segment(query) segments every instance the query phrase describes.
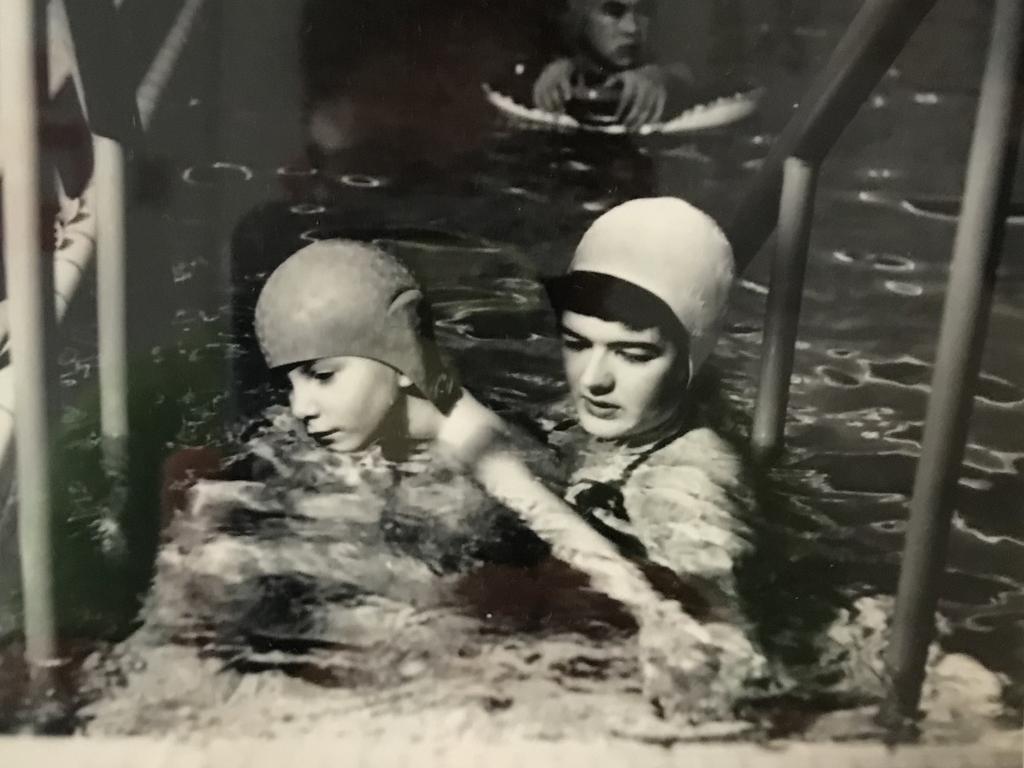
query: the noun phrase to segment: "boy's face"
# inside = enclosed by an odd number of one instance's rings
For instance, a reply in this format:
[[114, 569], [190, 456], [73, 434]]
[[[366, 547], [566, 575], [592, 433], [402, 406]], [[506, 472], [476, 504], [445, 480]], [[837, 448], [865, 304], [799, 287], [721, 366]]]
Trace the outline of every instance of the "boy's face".
[[332, 451], [345, 452], [358, 450], [373, 442], [386, 418], [401, 395], [404, 378], [398, 371], [380, 362], [363, 357], [341, 356], [320, 359], [294, 367], [288, 373], [291, 386], [290, 406], [293, 414], [303, 421], [309, 434]]
[[586, 13], [583, 36], [589, 52], [604, 66], [616, 71], [634, 68], [639, 65], [649, 22], [649, 15], [644, 0], [584, 0], [589, 7]]
[[572, 398], [582, 427], [590, 434], [604, 439], [622, 439], [640, 437], [661, 427], [678, 413], [682, 404], [687, 380], [687, 361], [676, 345], [655, 327], [639, 331], [631, 329], [621, 323], [566, 311], [560, 317], [564, 364]]

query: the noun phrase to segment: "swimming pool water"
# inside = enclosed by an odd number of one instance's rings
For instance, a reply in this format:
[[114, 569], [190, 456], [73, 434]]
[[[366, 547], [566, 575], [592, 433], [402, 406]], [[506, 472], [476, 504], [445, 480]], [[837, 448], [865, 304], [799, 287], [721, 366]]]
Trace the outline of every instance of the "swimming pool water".
[[[470, 389], [506, 412], [560, 397], [559, 350], [538, 277], [558, 273], [589, 220], [622, 199], [647, 194], [678, 194], [725, 216], [758, 166], [807, 79], [833, 45], [852, 10], [836, 2], [813, 12], [784, 40], [799, 56], [792, 62], [776, 52], [759, 72], [770, 89], [761, 116], [741, 125], [668, 144], [515, 134], [497, 123], [480, 150], [443, 169], [394, 170], [348, 157], [347, 166], [310, 172], [280, 156], [186, 157], [184, 151], [168, 153], [162, 197], [139, 214], [160, 240], [144, 300], [168, 322], [137, 331], [147, 341], [137, 369], [147, 371], [140, 397], [150, 399], [148, 428], [162, 441], [149, 452], [155, 465], [181, 448], [208, 449], [223, 457], [251, 427], [241, 415], [274, 398], [261, 382], [259, 362], [239, 346], [234, 322], [253, 298], [254, 285], [292, 248], [313, 239], [340, 234], [379, 239], [413, 264], [428, 289], [442, 343], [456, 360]], [[769, 475], [773, 509], [814, 575], [839, 583], [847, 597], [894, 590], [955, 224], [942, 202], [958, 197], [987, 29], [987, 3], [965, 8], [948, 2], [939, 7], [858, 116], [824, 166], [816, 213], [787, 426], [787, 451]], [[1013, 256], [1022, 246], [1022, 229], [1009, 227], [960, 486], [940, 609], [952, 625], [944, 647], [968, 652], [1012, 678], [1011, 696], [1019, 707], [1024, 679], [1024, 528], [1021, 501], [1024, 496], [1024, 349], [1016, 342], [1024, 323], [1020, 300], [1024, 269]], [[729, 325], [713, 361], [724, 397], [723, 427], [734, 439], [744, 439], [754, 398], [768, 263], [762, 255], [736, 285]], [[94, 451], [96, 441], [81, 391], [93, 386], [95, 355], [87, 325], [75, 330], [59, 365], [73, 405], [67, 416], [72, 451]], [[135, 541], [104, 513], [101, 489], [71, 484], [85, 530], [116, 553], [119, 539]], [[158, 507], [153, 482], [134, 508]], [[748, 38], [780, 31], [749, 22]], [[178, 99], [188, 104], [187, 78]], [[268, 110], [254, 119], [277, 120]]]

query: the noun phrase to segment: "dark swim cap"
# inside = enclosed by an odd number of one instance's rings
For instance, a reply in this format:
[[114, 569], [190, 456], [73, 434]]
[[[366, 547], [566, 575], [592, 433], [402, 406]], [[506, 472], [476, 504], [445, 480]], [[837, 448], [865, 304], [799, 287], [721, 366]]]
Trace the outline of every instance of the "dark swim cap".
[[304, 247], [278, 266], [262, 289], [255, 311], [255, 332], [268, 366], [274, 368], [334, 356], [357, 356], [379, 361], [405, 374], [424, 395], [434, 401], [450, 399], [455, 383], [441, 368], [430, 328], [421, 327], [422, 293], [414, 277], [397, 259], [374, 245], [346, 240], [325, 240]]

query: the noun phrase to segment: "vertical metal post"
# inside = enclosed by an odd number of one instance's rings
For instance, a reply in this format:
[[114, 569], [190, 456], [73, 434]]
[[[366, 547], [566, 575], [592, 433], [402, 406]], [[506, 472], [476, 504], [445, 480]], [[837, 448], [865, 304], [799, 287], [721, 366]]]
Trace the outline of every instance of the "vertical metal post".
[[148, 129], [159, 101], [187, 42], [191, 31], [206, 0], [186, 0], [171, 29], [161, 46], [137, 90], [136, 98], [142, 130]]
[[779, 210], [777, 248], [773, 263], [766, 312], [759, 385], [751, 438], [753, 451], [759, 458], [768, 458], [780, 448], [783, 441], [785, 419], [799, 318], [818, 173], [816, 166], [792, 156], [784, 163], [784, 177]]
[[127, 296], [125, 218], [125, 160], [123, 147], [113, 139], [97, 136], [94, 141], [97, 196], [97, 300], [100, 398], [104, 456], [108, 470], [117, 472], [122, 466], [128, 429], [127, 366]]
[[34, 0], [4, 0], [0, 14], [0, 149], [3, 153], [3, 211], [5, 227], [4, 257], [9, 306], [14, 377], [18, 499], [18, 525], [27, 659], [35, 681], [46, 681], [45, 670], [57, 654], [51, 531], [52, 453], [55, 377], [53, 336], [55, 328], [52, 270], [53, 256], [41, 233], [53, 225], [41, 219], [42, 169], [38, 136], [40, 96], [47, 79], [37, 71], [37, 61], [45, 61], [45, 4]]
[[894, 618], [893, 635], [886, 659], [890, 689], [879, 716], [884, 722], [895, 726], [917, 715], [928, 647], [934, 635], [934, 618], [939, 580], [944, 566], [953, 502], [959, 476], [975, 384], [986, 330], [1021, 128], [1022, 100], [1020, 86], [1024, 8], [1020, 0], [997, 0], [989, 52], [981, 90], [960, 218], [955, 241], [921, 452], [917, 467]]

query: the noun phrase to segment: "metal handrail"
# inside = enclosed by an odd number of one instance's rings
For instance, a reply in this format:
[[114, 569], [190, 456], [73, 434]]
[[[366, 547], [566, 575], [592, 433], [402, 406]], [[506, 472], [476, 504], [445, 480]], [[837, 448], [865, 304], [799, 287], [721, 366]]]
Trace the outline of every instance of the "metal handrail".
[[759, 382], [751, 431], [751, 444], [755, 456], [762, 461], [770, 460], [782, 446], [800, 312], [819, 167], [793, 156], [785, 164], [782, 197], [779, 208], [779, 225], [766, 308]]
[[174, 70], [199, 14], [206, 0], [186, 0], [136, 91], [136, 101], [139, 112], [140, 124], [144, 130], [149, 127], [158, 102]]
[[[0, 490], [6, 492], [16, 464], [19, 499], [17, 524], [23, 589], [26, 654], [35, 688], [44, 690], [57, 654], [51, 533], [52, 439], [56, 433], [54, 339], [56, 325], [70, 303], [92, 258], [97, 258], [97, 274], [102, 432], [109, 466], [118, 468], [127, 431], [126, 264], [124, 214], [124, 149], [114, 138], [94, 134], [95, 162], [93, 176], [81, 200], [90, 213], [69, 230], [70, 246], [46, 254], [41, 238], [39, 203], [43, 184], [51, 175], [41, 164], [38, 131], [40, 82], [48, 82], [48, 72], [37, 70], [36, 45], [45, 45], [48, 56], [54, 54], [52, 33], [60, 35], [58, 76], [67, 73], [83, 91], [82, 74], [65, 5], [57, 0], [3, 0], [0, 28], [0, 92], [6, 106], [0, 109], [0, 148], [4, 152], [0, 167], [4, 174], [5, 251], [13, 364], [0, 368]], [[205, 0], [187, 0], [134, 96], [143, 122], [148, 123]], [[98, 130], [122, 130], [115, 122]]]
[[993, 17], [989, 51], [980, 94], [960, 216], [955, 239], [920, 456], [917, 467], [887, 663], [890, 691], [881, 716], [893, 726], [916, 714], [929, 645], [933, 637], [939, 581], [944, 565], [954, 502], [987, 327], [1024, 116], [1024, 94], [1020, 78], [1024, 72], [1024, 6], [1020, 0], [997, 0]]
[[[916, 720], [929, 646], [934, 636], [939, 579], [944, 569], [954, 496], [959, 476], [987, 324], [1024, 112], [1020, 78], [1024, 72], [1024, 8], [1019, 0], [997, 0], [945, 303], [920, 456], [918, 460], [893, 623], [893, 635], [885, 657], [887, 694], [879, 713], [881, 721], [896, 730]], [[875, 0], [863, 9], [805, 102], [780, 138], [731, 227], [740, 269], [751, 261], [775, 225], [769, 214], [777, 210], [779, 228], [767, 307], [760, 382], [751, 440], [756, 455], [770, 458], [781, 445], [808, 246], [817, 167], [857, 109], [856, 97], [865, 98], [932, 3], [927, 0]]]
[[51, 439], [55, 422], [53, 408], [56, 398], [53, 368], [54, 307], [51, 260], [40, 256], [42, 250], [40, 201], [45, 178], [39, 156], [37, 66], [35, 46], [40, 28], [45, 29], [43, 10], [35, 0], [10, 0], [4, 3], [0, 27], [0, 149], [4, 154], [3, 210], [5, 225], [4, 265], [9, 295], [12, 355], [19, 361], [14, 373], [14, 390], [18, 405], [15, 424], [20, 459], [17, 463], [19, 497], [18, 532], [24, 592], [33, 596], [24, 603], [26, 655], [35, 680], [45, 685], [45, 667], [57, 656], [52, 551], [50, 534], [52, 495]]
[[934, 4], [936, 0], [866, 0], [822, 71], [813, 82], [798, 108], [775, 142], [753, 184], [725, 226], [740, 272], [748, 266], [775, 228], [781, 192], [783, 166], [788, 157], [797, 156], [812, 164], [818, 164], [829, 151]]

